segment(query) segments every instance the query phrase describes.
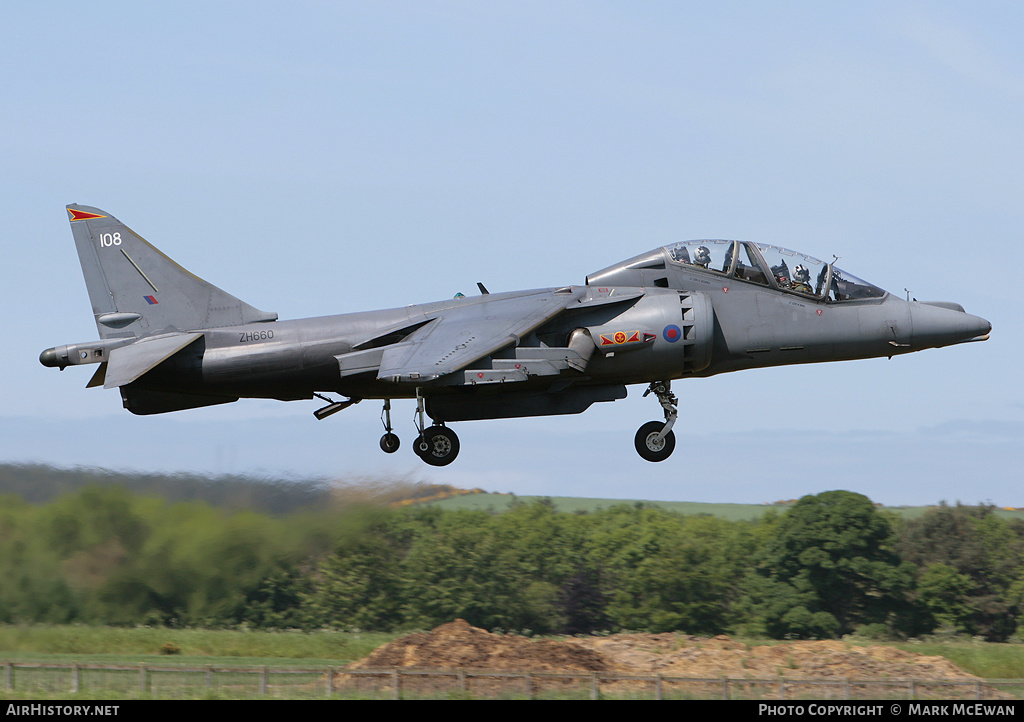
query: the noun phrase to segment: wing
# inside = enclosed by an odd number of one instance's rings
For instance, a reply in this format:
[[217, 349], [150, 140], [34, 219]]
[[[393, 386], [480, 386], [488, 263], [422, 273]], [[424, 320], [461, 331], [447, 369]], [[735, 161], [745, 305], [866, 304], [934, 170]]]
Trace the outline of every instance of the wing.
[[428, 382], [457, 371], [478, 360], [510, 345], [518, 345], [521, 338], [560, 313], [584, 295], [586, 290], [578, 287], [509, 294], [491, 294], [474, 298], [431, 314], [432, 319], [397, 344], [337, 357], [344, 376], [377, 368], [377, 379], [390, 382]]

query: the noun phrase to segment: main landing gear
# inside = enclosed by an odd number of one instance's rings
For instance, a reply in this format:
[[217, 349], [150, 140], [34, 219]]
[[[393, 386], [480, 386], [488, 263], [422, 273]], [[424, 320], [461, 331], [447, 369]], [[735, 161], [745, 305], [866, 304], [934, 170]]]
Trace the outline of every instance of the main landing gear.
[[[455, 461], [460, 449], [459, 438], [454, 431], [440, 423], [426, 427], [425, 400], [417, 389], [417, 407], [415, 421], [418, 433], [417, 438], [413, 445], [413, 451], [426, 463], [433, 466], [445, 466]], [[400, 448], [400, 439], [393, 431], [391, 420], [391, 399], [385, 399], [381, 417], [385, 432], [380, 441], [380, 448], [386, 453], [394, 453]], [[338, 403], [320, 394], [313, 395], [327, 402], [326, 406], [314, 411], [315, 418], [321, 420], [362, 400], [356, 397]]]
[[[677, 398], [670, 390], [670, 381], [651, 383], [644, 396], [654, 393], [664, 411], [665, 421], [651, 421], [642, 425], [636, 433], [634, 441], [637, 452], [643, 459], [653, 462], [665, 461], [673, 452], [675, 447], [675, 436], [672, 430], [678, 416]], [[418, 434], [413, 444], [413, 452], [427, 464], [440, 467], [452, 463], [460, 452], [460, 443], [457, 434], [441, 422], [428, 426], [424, 398], [417, 388], [415, 422]], [[391, 399], [385, 399], [381, 417], [385, 432], [380, 441], [380, 448], [386, 453], [395, 453], [400, 447], [399, 437], [394, 433], [391, 418]], [[314, 395], [330, 403], [313, 413], [320, 420], [361, 400], [355, 397], [342, 402], [334, 402], [324, 396]]]
[[658, 462], [665, 460], [671, 455], [675, 447], [675, 438], [672, 428], [678, 416], [677, 399], [675, 395], [670, 392], [670, 382], [652, 382], [644, 394], [644, 398], [652, 392], [656, 395], [664, 411], [665, 422], [653, 421], [643, 424], [637, 432], [635, 438], [635, 447], [639, 455], [647, 461]]
[[459, 440], [454, 431], [442, 425], [433, 425], [422, 431], [414, 446], [415, 453], [426, 463], [433, 466], [444, 466], [453, 462], [459, 453], [460, 447]]
[[[445, 466], [453, 462], [459, 453], [460, 445], [458, 437], [454, 431], [442, 424], [437, 424], [426, 427], [426, 417], [423, 397], [417, 392], [416, 426], [419, 434], [413, 445], [413, 452], [426, 463], [433, 466]], [[380, 448], [387, 453], [393, 453], [398, 450], [400, 443], [399, 437], [393, 431], [390, 414], [391, 408], [390, 399], [385, 399], [381, 418], [385, 428], [385, 433], [380, 440]]]

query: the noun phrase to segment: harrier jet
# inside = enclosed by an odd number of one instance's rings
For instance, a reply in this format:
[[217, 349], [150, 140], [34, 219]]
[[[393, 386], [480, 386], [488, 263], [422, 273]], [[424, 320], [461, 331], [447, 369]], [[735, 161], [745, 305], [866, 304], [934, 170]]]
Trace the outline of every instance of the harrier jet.
[[134, 414], [157, 414], [260, 397], [286, 401], [322, 399], [325, 405], [312, 412], [319, 420], [368, 398], [383, 401], [381, 450], [392, 454], [400, 447], [390, 419], [392, 399], [416, 401], [414, 452], [429, 465], [451, 464], [459, 452], [458, 438], [449, 422], [580, 413], [595, 403], [625, 398], [628, 385], [644, 385], [659, 403], [665, 418], [643, 424], [635, 435], [635, 449], [646, 461], [662, 461], [673, 453], [678, 402], [670, 387], [672, 380], [771, 366], [882, 357], [986, 339], [992, 325], [954, 303], [905, 301], [820, 259], [773, 245], [733, 240], [686, 241], [660, 247], [587, 276], [585, 284], [532, 290], [474, 295], [392, 309], [291, 320], [257, 309], [188, 272], [110, 214], [97, 208], [72, 204], [67, 209], [100, 340], [49, 348], [39, 355], [43, 365], [63, 369], [69, 365], [99, 364], [87, 386], [119, 389], [124, 407]]

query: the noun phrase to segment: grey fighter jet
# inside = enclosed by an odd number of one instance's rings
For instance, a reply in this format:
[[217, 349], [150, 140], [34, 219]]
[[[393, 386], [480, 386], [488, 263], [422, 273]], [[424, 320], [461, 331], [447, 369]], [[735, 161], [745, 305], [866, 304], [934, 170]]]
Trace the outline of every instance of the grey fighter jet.
[[426, 463], [440, 467], [454, 461], [460, 442], [448, 422], [581, 413], [594, 403], [625, 398], [628, 385], [645, 384], [661, 405], [664, 418], [641, 425], [634, 446], [643, 459], [660, 462], [673, 453], [679, 402], [670, 389], [671, 380], [770, 366], [892, 356], [988, 338], [992, 325], [954, 303], [926, 303], [901, 299], [824, 261], [777, 246], [734, 240], [687, 241], [661, 247], [589, 275], [584, 285], [491, 294], [481, 285], [481, 294], [395, 309], [281, 321], [191, 274], [108, 213], [90, 206], [66, 206], [101, 340], [46, 349], [39, 358], [48, 367], [98, 363], [88, 387], [119, 388], [125, 408], [136, 414], [155, 414], [233, 402], [243, 397], [292, 400], [321, 399], [327, 404], [312, 412], [318, 420], [368, 398], [383, 401], [381, 449], [390, 454], [400, 448], [390, 415], [392, 399], [413, 399], [417, 405], [414, 451]]

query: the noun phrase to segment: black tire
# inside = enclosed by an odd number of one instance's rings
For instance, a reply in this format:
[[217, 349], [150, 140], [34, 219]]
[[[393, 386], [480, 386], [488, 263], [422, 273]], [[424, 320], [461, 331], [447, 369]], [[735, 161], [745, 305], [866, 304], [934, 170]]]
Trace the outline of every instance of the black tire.
[[400, 448], [400, 440], [398, 436], [390, 432], [383, 435], [380, 440], [380, 448], [386, 453], [394, 453]]
[[656, 435], [664, 428], [665, 422], [651, 421], [641, 426], [635, 437], [635, 447], [639, 455], [647, 461], [658, 462], [665, 460], [673, 453], [675, 446], [675, 439], [674, 434], [671, 430], [660, 442], [655, 440]]
[[454, 431], [444, 426], [435, 425], [426, 429], [414, 445], [414, 451], [423, 461], [432, 466], [444, 466], [453, 462], [459, 453], [460, 447], [458, 438]]

